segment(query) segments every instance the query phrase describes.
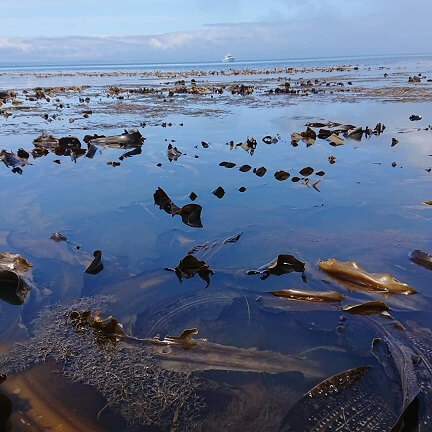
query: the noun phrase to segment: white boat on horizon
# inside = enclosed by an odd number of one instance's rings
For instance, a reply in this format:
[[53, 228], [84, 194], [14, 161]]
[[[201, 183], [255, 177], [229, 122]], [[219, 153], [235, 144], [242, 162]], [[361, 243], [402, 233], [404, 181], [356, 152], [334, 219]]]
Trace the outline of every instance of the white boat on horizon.
[[223, 57], [222, 62], [234, 62], [235, 60], [235, 58], [230, 54], [226, 54], [224, 58]]

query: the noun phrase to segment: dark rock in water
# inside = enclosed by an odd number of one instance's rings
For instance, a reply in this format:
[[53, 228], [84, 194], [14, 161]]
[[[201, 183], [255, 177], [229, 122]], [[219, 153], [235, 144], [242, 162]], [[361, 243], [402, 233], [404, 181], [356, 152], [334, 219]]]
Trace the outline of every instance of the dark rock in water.
[[224, 189], [220, 186], [212, 192], [214, 195], [220, 199], [225, 195], [225, 193]]
[[293, 182], [297, 182], [300, 181], [300, 178], [296, 176], [292, 177], [291, 181]]
[[28, 159], [30, 155], [29, 154], [27, 151], [21, 148], [17, 150], [17, 156], [22, 159]]
[[392, 138], [392, 139], [391, 147], [393, 147], [398, 144], [399, 141], [395, 138]]
[[193, 201], [197, 198], [197, 194], [193, 192], [191, 192], [189, 196], [189, 198]]
[[239, 192], [245, 192], [246, 190], [246, 188], [242, 186], [242, 187], [239, 188]]
[[[8, 431], [12, 429], [12, 427], [9, 419], [12, 412], [12, 402], [7, 396], [2, 393], [0, 393], [0, 430], [3, 431]], [[1, 378], [0, 380], [0, 384], [2, 382]]]
[[102, 261], [102, 251], [100, 250], [95, 250], [93, 254], [94, 258], [93, 260], [88, 266], [85, 270], [85, 273], [95, 275], [99, 273], [103, 270], [104, 267]]
[[397, 165], [397, 163], [396, 162], [392, 162], [392, 167], [396, 167]]
[[275, 172], [274, 177], [277, 179], [275, 180], [282, 181], [287, 180], [290, 176], [291, 175], [287, 172], [282, 170]]
[[228, 168], [232, 168], [236, 166], [236, 164], [231, 162], [224, 161], [219, 163], [219, 166], [222, 166]]
[[0, 298], [6, 302], [12, 305], [22, 305], [24, 302], [30, 289], [28, 285], [25, 281], [19, 274], [14, 271], [4, 270], [0, 270]]
[[209, 146], [209, 144], [207, 142], [203, 141], [202, 140], [201, 144], [203, 148], [208, 148]]
[[65, 236], [58, 232], [54, 232], [49, 238], [57, 242], [66, 241], [67, 241], [67, 238]]
[[247, 165], [242, 165], [239, 169], [239, 171], [243, 172], [247, 172], [252, 168], [251, 166], [246, 164]]
[[253, 172], [259, 177], [263, 177], [267, 171], [268, 170], [264, 167], [260, 167], [258, 168], [254, 168]]
[[76, 137], [70, 136], [66, 136], [68, 137], [63, 137], [58, 140], [58, 143], [60, 147], [69, 148], [79, 149], [81, 148], [81, 144], [80, 140]]
[[310, 176], [312, 173], [313, 175], [314, 170], [313, 168], [308, 166], [309, 167], [305, 167], [299, 171], [300, 174], [305, 177]]
[[57, 164], [61, 164], [61, 161], [58, 159], [52, 161]]
[[328, 157], [328, 160], [330, 164], [334, 164], [336, 160], [336, 157], [332, 155]]
[[422, 116], [420, 115], [414, 115], [414, 114], [410, 116], [409, 119], [411, 121], [418, 121], [422, 119]]

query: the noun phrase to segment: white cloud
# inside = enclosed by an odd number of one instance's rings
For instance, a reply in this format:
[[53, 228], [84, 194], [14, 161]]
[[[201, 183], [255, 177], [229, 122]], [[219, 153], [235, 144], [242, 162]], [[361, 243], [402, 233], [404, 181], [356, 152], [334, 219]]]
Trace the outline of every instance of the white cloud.
[[31, 48], [31, 44], [28, 43], [19, 39], [1, 38], [0, 39], [0, 50], [3, 49], [16, 49], [22, 51], [26, 51]]

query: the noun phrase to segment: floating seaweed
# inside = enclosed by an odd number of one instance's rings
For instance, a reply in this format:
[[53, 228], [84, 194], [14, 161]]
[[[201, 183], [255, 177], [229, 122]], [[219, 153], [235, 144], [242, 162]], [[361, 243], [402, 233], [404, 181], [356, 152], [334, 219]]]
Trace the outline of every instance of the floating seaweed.
[[278, 255], [277, 257], [265, 265], [261, 267], [256, 270], [251, 270], [246, 273], [250, 275], [258, 274], [262, 274], [261, 279], [267, 279], [270, 275], [274, 275], [278, 276], [289, 273], [296, 272], [302, 273], [303, 278], [304, 277], [305, 263], [300, 261], [292, 255]]
[[326, 261], [320, 260], [319, 263], [319, 268], [336, 279], [341, 281], [348, 282], [354, 286], [363, 287], [374, 291], [387, 292], [393, 294], [398, 294], [407, 295], [414, 294], [417, 292], [410, 286], [397, 280], [388, 274], [368, 273], [356, 263], [351, 261], [345, 263], [332, 258]]
[[183, 278], [187, 279], [191, 278], [196, 274], [207, 283], [206, 288], [210, 285], [210, 275], [213, 275], [214, 273], [204, 261], [198, 259], [192, 255], [189, 254], [179, 261], [177, 265], [174, 269], [170, 268], [166, 268], [166, 270], [175, 272], [178, 279], [181, 284]]
[[410, 260], [419, 265], [430, 270], [432, 270], [432, 255], [431, 255], [420, 250], [414, 250], [414, 251], [410, 253]]
[[338, 291], [312, 291], [292, 289], [285, 289], [283, 290], [270, 291], [270, 293], [276, 296], [298, 301], [313, 302], [338, 302], [342, 301], [346, 297]]
[[180, 215], [183, 223], [189, 226], [199, 228], [203, 227], [201, 220], [201, 215], [202, 207], [197, 204], [187, 204], [181, 208], [174, 204], [165, 192], [164, 190], [159, 187], [154, 193], [154, 197], [155, 205], [158, 205], [160, 209], [173, 216], [176, 215]]

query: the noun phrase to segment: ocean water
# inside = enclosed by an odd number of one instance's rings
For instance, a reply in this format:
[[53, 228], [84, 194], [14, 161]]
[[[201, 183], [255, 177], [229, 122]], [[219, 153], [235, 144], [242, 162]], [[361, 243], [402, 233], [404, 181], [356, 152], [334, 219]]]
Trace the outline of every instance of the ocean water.
[[[34, 321], [43, 308], [75, 301], [81, 297], [114, 296], [117, 300], [102, 311], [104, 316], [114, 315], [128, 334], [141, 338], [180, 334], [185, 328], [198, 328], [198, 336], [223, 347], [221, 355], [238, 365], [216, 368], [206, 356], [191, 374], [205, 383], [200, 394], [207, 406], [199, 412], [199, 423], [178, 425], [178, 430], [198, 429], [253, 430], [277, 430], [292, 405], [321, 380], [339, 372], [367, 364], [381, 370], [380, 362], [369, 350], [376, 329], [367, 320], [341, 312], [339, 304], [319, 306], [277, 298], [268, 292], [281, 289], [335, 290], [346, 296], [343, 305], [372, 300], [386, 301], [395, 319], [421, 328], [430, 326], [430, 270], [411, 261], [408, 256], [416, 249], [432, 254], [430, 222], [432, 207], [421, 203], [431, 200], [432, 164], [432, 111], [430, 100], [432, 56], [390, 56], [250, 62], [156, 65], [0, 66], [0, 89], [17, 91], [18, 106], [8, 102], [0, 107], [12, 115], [0, 119], [0, 149], [16, 153], [20, 147], [31, 153], [34, 139], [44, 132], [58, 137], [77, 136], [84, 151], [82, 155], [51, 152], [41, 157], [30, 156], [20, 175], [0, 165], [0, 252], [18, 253], [32, 263], [31, 288], [22, 306], [0, 300], [0, 345], [6, 354], [16, 342], [24, 343], [35, 334]], [[8, 377], [1, 389], [12, 404], [10, 423], [12, 431], [63, 428], [67, 430], [139, 430], [115, 403], [100, 411], [108, 403], [94, 387], [71, 382], [58, 373], [64, 366], [51, 362]], [[318, 270], [318, 260], [331, 258], [356, 262], [371, 273], [388, 273], [413, 287], [418, 293], [411, 296], [394, 296], [345, 285]], [[334, 147], [322, 138], [309, 146], [301, 140], [294, 146], [290, 134], [306, 130], [305, 123], [320, 121], [374, 128], [378, 121], [386, 125], [384, 132], [359, 141], [344, 139], [343, 145]], [[242, 350], [297, 356], [314, 363], [320, 375], [311, 377], [298, 370], [270, 373], [269, 356], [250, 360], [261, 372], [246, 363], [242, 369]], [[198, 195], [194, 203], [202, 206], [201, 229], [184, 224], [181, 217], [168, 214], [155, 204], [154, 193], [160, 187], [179, 208], [191, 203], [190, 193]], [[208, 286], [198, 275], [180, 280], [170, 270], [196, 245], [208, 245], [198, 254], [214, 272]], [[131, 148], [98, 146], [90, 153], [84, 135], [117, 135], [136, 127], [145, 139], [134, 155], [125, 155]], [[280, 254], [292, 255], [305, 264], [305, 271], [262, 277], [246, 273], [264, 265]], [[295, 84], [315, 79], [326, 92], [272, 95], [267, 91], [287, 82]], [[83, 273], [95, 250], [102, 250], [104, 269], [96, 275]], [[167, 94], [183, 80], [189, 88], [193, 78], [206, 94]], [[34, 88], [85, 86], [79, 91], [56, 89], [53, 96], [31, 100]], [[255, 92], [248, 96], [230, 94], [229, 85], [252, 84]], [[253, 153], [239, 146], [252, 136], [258, 142]], [[169, 143], [183, 153], [174, 161], [166, 157]], [[69, 241], [56, 243], [48, 237], [55, 232], [63, 233]], [[282, 169], [291, 175], [286, 181], [278, 181], [273, 174]], [[170, 430], [171, 424], [155, 424], [147, 430]], [[408, 84], [408, 77], [421, 74], [420, 84]], [[300, 172], [305, 167], [314, 168], [307, 181]], [[174, 359], [170, 367], [178, 374], [180, 359]], [[222, 199], [212, 194], [219, 186], [225, 190]], [[132, 92], [109, 93], [114, 85]], [[266, 167], [266, 173], [260, 178], [252, 169]], [[260, 393], [270, 402], [264, 413]], [[270, 145], [261, 141], [266, 135], [276, 139]], [[156, 89], [153, 93], [135, 92], [143, 87]], [[241, 233], [236, 243], [223, 240]], [[234, 168], [221, 167], [220, 162], [233, 162]], [[237, 169], [244, 164], [252, 167], [247, 173]], [[208, 90], [222, 85], [222, 95]], [[409, 118], [414, 113], [423, 117], [414, 123]], [[348, 320], [341, 333], [341, 313]], [[383, 388], [392, 388], [386, 379], [383, 374]], [[388, 402], [400, 409], [387, 393]], [[109, 387], [114, 398], [119, 389]], [[342, 64], [344, 69], [325, 69]]]

